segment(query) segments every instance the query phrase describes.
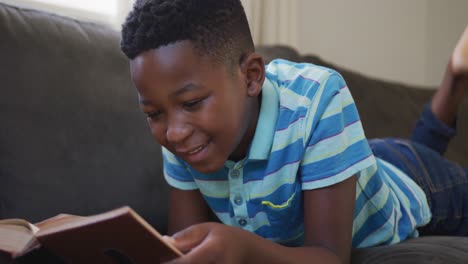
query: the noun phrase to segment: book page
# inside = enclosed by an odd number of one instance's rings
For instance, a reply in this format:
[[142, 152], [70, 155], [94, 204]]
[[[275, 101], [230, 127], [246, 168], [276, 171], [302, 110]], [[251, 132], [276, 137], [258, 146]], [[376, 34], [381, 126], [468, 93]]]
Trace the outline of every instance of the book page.
[[40, 229], [40, 230], [37, 234], [38, 237], [45, 236], [51, 234], [73, 229], [92, 224], [98, 222], [106, 221], [106, 220], [115, 218], [121, 215], [127, 211], [120, 209], [116, 209], [107, 212], [95, 215], [85, 216], [81, 216], [65, 214], [61, 214], [51, 218], [45, 220], [36, 224]]
[[53, 217], [37, 223], [35, 225], [38, 229], [43, 230], [49, 229], [62, 226], [68, 223], [79, 222], [87, 218], [87, 217], [68, 214], [60, 214], [58, 215]]
[[14, 218], [12, 219], [8, 219], [0, 220], [0, 226], [3, 225], [9, 225], [20, 226], [24, 227], [32, 232], [33, 234], [39, 231], [39, 228], [36, 226], [23, 219]]
[[34, 232], [30, 229], [32, 225], [23, 220], [21, 221], [17, 221], [18, 219], [9, 220], [0, 220], [0, 250], [8, 254], [13, 258], [15, 258], [24, 254], [39, 246], [37, 239], [34, 236]]

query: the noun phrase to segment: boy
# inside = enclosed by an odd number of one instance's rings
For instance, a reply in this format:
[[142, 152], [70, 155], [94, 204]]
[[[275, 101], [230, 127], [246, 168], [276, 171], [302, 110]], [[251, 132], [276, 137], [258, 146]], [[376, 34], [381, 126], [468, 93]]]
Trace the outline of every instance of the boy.
[[[262, 57], [255, 52], [244, 11], [239, 0], [148, 0], [136, 2], [123, 27], [121, 48], [130, 60], [131, 74], [139, 95], [141, 108], [147, 115], [152, 134], [163, 147], [164, 176], [172, 187], [170, 197], [169, 234], [177, 233], [170, 240], [180, 249], [188, 253], [174, 263], [349, 263], [351, 248], [396, 243], [418, 235], [417, 228], [427, 225], [431, 219], [430, 197], [415, 182], [416, 177], [404, 165], [399, 168], [383, 159], [375, 158], [364, 135], [356, 108], [344, 80], [336, 71], [309, 64], [299, 64], [277, 59], [265, 67]], [[454, 81], [454, 72], [464, 77], [468, 58], [463, 57], [455, 70], [449, 65], [445, 83], [436, 95], [431, 109], [426, 109], [425, 116], [434, 117], [432, 111], [443, 121], [453, 125], [456, 107], [454, 99], [463, 95], [467, 77]], [[401, 143], [388, 140], [373, 144], [374, 149], [398, 164], [400, 160], [389, 154], [394, 150], [402, 157], [418, 158], [431, 150], [421, 144], [424, 153], [406, 151]], [[420, 123], [416, 141], [433, 141], [426, 122]], [[223, 224], [208, 223], [212, 211]], [[444, 163], [445, 172], [449, 170], [457, 164]], [[386, 150], [387, 143], [392, 147], [391, 151]], [[446, 162], [439, 156], [438, 163]]]

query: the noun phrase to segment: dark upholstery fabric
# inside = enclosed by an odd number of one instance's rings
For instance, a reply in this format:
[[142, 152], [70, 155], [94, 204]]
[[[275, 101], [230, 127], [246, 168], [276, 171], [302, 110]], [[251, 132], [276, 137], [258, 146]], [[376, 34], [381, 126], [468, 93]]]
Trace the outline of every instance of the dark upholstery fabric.
[[62, 212], [83, 215], [98, 213], [124, 205], [129, 205], [144, 216], [149, 222], [160, 229], [165, 230], [167, 204], [166, 199], [167, 188], [163, 178], [160, 149], [151, 136], [144, 117], [138, 109], [137, 98], [129, 77], [128, 63], [119, 50], [119, 34], [105, 27], [35, 11], [16, 8], [0, 3], [0, 78], [1, 82], [0, 111], [0, 219], [18, 217], [34, 222], [48, 218]]
[[367, 264], [464, 264], [468, 263], [468, 239], [464, 237], [444, 237], [422, 237], [417, 239], [413, 239], [403, 243], [395, 245], [370, 248], [363, 250], [355, 250], [353, 253], [352, 263]]
[[[0, 219], [18, 217], [34, 222], [62, 213], [85, 215], [97, 213], [123, 205], [130, 205], [161, 232], [166, 230], [168, 188], [162, 176], [162, 166], [160, 148], [151, 137], [143, 116], [138, 109], [137, 98], [129, 78], [128, 63], [119, 50], [119, 34], [105, 27], [35, 11], [13, 7], [0, 3], [0, 128]], [[417, 116], [421, 106], [429, 96], [428, 91], [415, 90], [403, 85], [377, 80], [331, 65], [344, 75], [357, 102], [368, 136], [403, 136], [409, 134], [412, 123]], [[398, 245], [360, 250], [353, 253], [353, 263], [467, 263], [468, 242], [466, 238], [429, 237], [411, 240]], [[326, 62], [312, 56], [302, 57], [294, 50], [282, 47], [265, 47], [263, 51], [267, 59], [281, 57], [299, 61], [304, 60], [327, 66]], [[466, 139], [468, 134], [466, 124], [460, 124], [460, 138], [452, 144], [450, 154], [466, 165], [468, 156]], [[42, 249], [20, 259], [20, 263], [57, 263], [56, 259]], [[0, 254], [0, 263], [13, 263], [10, 259]], [[468, 120], [464, 114], [460, 120]]]

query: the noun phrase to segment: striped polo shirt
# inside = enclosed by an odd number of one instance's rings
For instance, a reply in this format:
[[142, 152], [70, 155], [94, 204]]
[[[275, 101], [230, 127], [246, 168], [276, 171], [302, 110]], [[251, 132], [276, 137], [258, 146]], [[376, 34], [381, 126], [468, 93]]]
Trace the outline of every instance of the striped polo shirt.
[[262, 101], [256, 131], [246, 157], [238, 162], [226, 161], [225, 166], [216, 172], [208, 174], [199, 173], [182, 160], [163, 148], [164, 170], [165, 179], [173, 187], [184, 190], [199, 190], [213, 211], [224, 224], [240, 227], [267, 239], [289, 246], [301, 246], [304, 240], [303, 191], [330, 186], [357, 174], [357, 184], [353, 231], [353, 247], [366, 247], [383, 244], [393, 244], [417, 235], [416, 228], [429, 222], [431, 216], [424, 192], [407, 176], [394, 166], [373, 156], [363, 130], [355, 104], [343, 78], [333, 70], [305, 63], [294, 63], [283, 60], [274, 60], [267, 66], [266, 77], [262, 90]]

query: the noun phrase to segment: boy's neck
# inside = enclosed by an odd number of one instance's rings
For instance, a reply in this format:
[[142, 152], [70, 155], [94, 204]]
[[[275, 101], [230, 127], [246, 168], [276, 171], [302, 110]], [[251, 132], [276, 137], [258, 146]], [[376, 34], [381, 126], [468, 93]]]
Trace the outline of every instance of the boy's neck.
[[262, 98], [262, 93], [261, 91], [257, 97], [257, 100], [253, 101], [253, 109], [252, 114], [253, 112], [252, 118], [248, 121], [251, 121], [242, 139], [238, 146], [234, 151], [229, 157], [229, 160], [236, 162], [240, 161], [246, 157], [249, 149], [253, 140], [255, 134], [259, 116], [260, 109]]

